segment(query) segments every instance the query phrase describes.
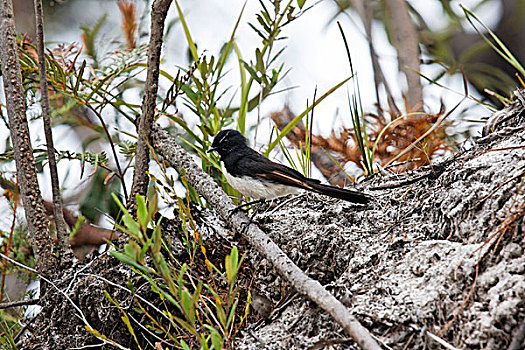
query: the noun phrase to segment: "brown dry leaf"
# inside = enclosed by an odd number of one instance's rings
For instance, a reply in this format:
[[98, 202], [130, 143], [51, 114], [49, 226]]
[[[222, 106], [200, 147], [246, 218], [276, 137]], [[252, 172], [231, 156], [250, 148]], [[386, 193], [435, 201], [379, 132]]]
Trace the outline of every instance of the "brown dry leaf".
[[135, 39], [137, 30], [136, 15], [136, 7], [134, 3], [129, 1], [122, 0], [117, 2], [117, 4], [121, 12], [122, 20], [122, 25], [127, 44], [129, 49], [133, 49], [136, 48], [136, 43]]
[[[413, 114], [409, 109], [406, 116], [398, 120], [387, 128], [379, 138], [381, 131], [387, 126], [390, 121], [400, 117], [399, 112], [390, 111], [386, 113], [380, 109], [378, 114], [369, 114], [365, 115], [370, 148], [379, 139], [373, 159], [383, 165], [401, 152], [430, 129], [444, 112], [443, 106], [438, 114]], [[334, 130], [328, 138], [317, 135], [312, 135], [311, 150], [311, 159], [317, 167], [329, 181], [333, 185], [343, 185], [348, 179], [334, 161], [342, 165], [349, 161], [362, 168], [362, 158], [360, 150], [357, 144], [354, 129], [344, 129], [337, 135]], [[445, 128], [450, 125], [450, 122], [444, 122], [433, 132], [421, 141], [419, 145], [398, 159], [402, 162], [412, 160], [407, 166], [394, 168], [394, 170], [403, 171], [430, 164], [432, 158], [440, 152], [449, 150], [452, 145], [445, 132]], [[294, 147], [302, 146], [304, 153], [306, 130], [304, 123], [300, 121], [286, 136]], [[271, 114], [271, 118], [281, 131], [295, 116], [286, 105], [282, 110]]]

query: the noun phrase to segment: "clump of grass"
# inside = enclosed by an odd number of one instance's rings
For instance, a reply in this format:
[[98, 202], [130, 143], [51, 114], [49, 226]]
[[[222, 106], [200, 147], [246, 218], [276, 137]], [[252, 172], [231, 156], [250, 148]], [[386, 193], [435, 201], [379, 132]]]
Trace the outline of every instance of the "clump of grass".
[[[153, 305], [143, 303], [140, 298], [135, 298], [136, 306], [149, 322], [146, 326], [148, 333], [138, 325], [129, 309], [125, 309], [106, 291], [107, 298], [122, 314], [122, 320], [139, 348], [143, 342], [142, 338], [146, 337], [153, 341], [160, 337], [170, 346], [186, 349], [194, 348], [211, 349], [233, 349], [236, 335], [248, 315], [251, 298], [249, 291], [243, 293], [238, 284], [239, 273], [243, 259], [237, 247], [232, 247], [221, 263], [222, 268], [213, 261], [195, 223], [189, 207], [181, 198], [178, 202], [178, 221], [183, 232], [182, 237], [186, 250], [183, 261], [171, 249], [170, 238], [162, 233], [161, 219], [155, 220], [157, 210], [155, 194], [148, 202], [144, 197], [137, 195], [137, 220], [133, 218], [124, 206], [115, 198], [123, 213], [122, 224], [117, 227], [130, 237], [122, 250], [115, 250], [110, 253], [129, 267], [146, 281], [156, 300]], [[138, 293], [131, 284], [131, 292]]]

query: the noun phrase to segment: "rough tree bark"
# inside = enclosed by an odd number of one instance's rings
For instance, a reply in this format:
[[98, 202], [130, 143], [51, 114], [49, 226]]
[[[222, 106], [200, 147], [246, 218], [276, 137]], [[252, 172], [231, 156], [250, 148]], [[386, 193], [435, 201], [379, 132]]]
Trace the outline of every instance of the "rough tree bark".
[[[513, 343], [513, 349], [525, 348], [521, 334], [525, 321], [525, 268], [524, 239], [525, 193], [522, 185], [525, 174], [525, 99], [522, 91], [512, 106], [494, 114], [488, 123], [484, 134], [471, 149], [459, 153], [444, 162], [409, 173], [371, 179], [363, 186], [376, 193], [376, 200], [367, 211], [315, 195], [313, 201], [299, 201], [272, 212], [258, 216], [258, 223], [301, 268], [317, 279], [347, 306], [363, 324], [393, 349], [442, 349], [444, 344], [449, 349], [503, 349]], [[320, 349], [328, 346], [332, 349], [356, 348], [333, 321], [306, 302], [295, 299], [275, 317], [249, 330], [239, 345], [239, 349]], [[279, 276], [269, 272], [263, 259], [260, 263], [256, 278], [256, 290], [275, 303], [284, 297]]]
[[[336, 297], [382, 342], [394, 349], [441, 349], [444, 343], [448, 348], [501, 349], [512, 343], [514, 350], [524, 346], [520, 332], [525, 319], [525, 274], [524, 233], [525, 197], [521, 183], [525, 173], [525, 99], [520, 95], [516, 103], [490, 118], [484, 135], [472, 148], [438, 164], [405, 174], [369, 180], [361, 189], [377, 192], [375, 201], [368, 209], [316, 195], [310, 195], [313, 200], [300, 197], [258, 216], [257, 223], [301, 269], [317, 280]], [[333, 319], [314, 304], [299, 298], [288, 298], [294, 288], [275, 271], [269, 261], [255, 250], [248, 250], [246, 262], [255, 272], [253, 290], [267, 299], [274, 310], [269, 317], [247, 327], [237, 341], [238, 349], [300, 349], [309, 348], [356, 349], [356, 345]], [[109, 338], [130, 346], [133, 342], [120, 318], [120, 311], [112, 307], [101, 290], [106, 289], [122, 305], [131, 305], [132, 295], [114, 289], [96, 275], [126, 287], [128, 277], [135, 283], [139, 282], [113, 259], [103, 256], [78, 269], [66, 270], [56, 283], [87, 316], [91, 325]], [[72, 309], [59, 293], [50, 293], [41, 300], [44, 310], [35, 324], [35, 336], [28, 347], [61, 348], [86, 346], [98, 343], [72, 315]], [[214, 246], [241, 244], [224, 237], [227, 227], [212, 212], [204, 210], [194, 216], [201, 217], [198, 229], [207, 243]], [[158, 138], [165, 138], [162, 132], [153, 134], [155, 145], [162, 145]], [[217, 188], [206, 180], [201, 186], [208, 186], [211, 194]], [[231, 204], [219, 206], [226, 216]], [[179, 159], [183, 168], [194, 167]], [[167, 229], [162, 234], [174, 237], [174, 233]], [[290, 300], [281, 306], [279, 300]], [[222, 200], [218, 195], [213, 201]], [[172, 148], [170, 141], [165, 147]]]
[[155, 0], [152, 6], [151, 15], [151, 23], [150, 40], [148, 50], [147, 75], [145, 85], [145, 91], [142, 106], [142, 115], [136, 120], [138, 137], [137, 142], [137, 150], [135, 158], [135, 170], [133, 176], [133, 183], [129, 200], [131, 211], [135, 212], [135, 197], [136, 193], [145, 196], [149, 180], [147, 173], [149, 166], [149, 146], [151, 134], [151, 128], [155, 115], [156, 102], [158, 87], [159, 70], [161, 51], [163, 40], [164, 26], [167, 13], [172, 0]]
[[2, 0], [0, 16], [0, 51], [2, 75], [6, 99], [7, 112], [17, 171], [17, 176], [26, 217], [31, 237], [32, 246], [35, 253], [35, 263], [41, 273], [47, 274], [56, 261], [53, 250], [53, 244], [50, 237], [48, 227], [48, 221], [45, 215], [42, 198], [38, 184], [27, 119], [25, 113], [25, 104], [18, 57], [18, 53], [11, 0]]

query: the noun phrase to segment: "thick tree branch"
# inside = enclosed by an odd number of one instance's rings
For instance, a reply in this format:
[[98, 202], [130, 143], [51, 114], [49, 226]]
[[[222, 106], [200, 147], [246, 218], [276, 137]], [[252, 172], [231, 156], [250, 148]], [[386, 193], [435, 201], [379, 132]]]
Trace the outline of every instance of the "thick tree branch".
[[32, 246], [35, 252], [35, 262], [41, 273], [46, 274], [55, 263], [55, 255], [53, 251], [53, 245], [49, 233], [40, 190], [38, 185], [27, 120], [25, 114], [24, 93], [21, 78], [15, 29], [14, 25], [12, 4], [11, 0], [1, 0], [0, 23], [0, 51], [2, 75], [11, 136], [15, 158], [18, 180], [31, 238]]
[[151, 29], [147, 64], [148, 68], [145, 86], [145, 91], [142, 106], [142, 114], [136, 122], [138, 138], [137, 143], [137, 150], [135, 160], [135, 167], [130, 198], [128, 199], [131, 211], [135, 212], [135, 194], [145, 195], [147, 189], [148, 181], [147, 170], [148, 172], [149, 154], [148, 142], [150, 142], [151, 128], [154, 119], [158, 86], [160, 60], [164, 27], [166, 16], [172, 0], [155, 0], [152, 6], [151, 19]]
[[275, 268], [297, 292], [318, 305], [335, 319], [362, 349], [381, 349], [369, 333], [349, 311], [344, 305], [340, 302], [317, 281], [310, 278], [292, 262], [288, 256], [265, 234], [255, 225], [249, 225], [249, 220], [244, 214], [240, 213], [231, 214], [235, 206], [228, 197], [218, 186], [209, 175], [205, 174], [185, 151], [162, 129], [155, 123], [152, 127], [152, 137], [154, 148], [180, 173], [185, 172], [188, 178], [188, 182], [197, 190], [218, 213], [224, 221], [229, 223], [234, 230], [243, 233], [243, 237], [265, 257], [270, 261]]
[[71, 263], [72, 259], [72, 255], [69, 248], [68, 231], [63, 212], [63, 205], [60, 190], [56, 163], [54, 143], [52, 133], [48, 92], [44, 47], [44, 36], [43, 19], [42, 0], [34, 0], [35, 9], [36, 31], [36, 40], [38, 52], [38, 59], [40, 82], [41, 101], [44, 131], [46, 139], [48, 157], [50, 172], [53, 201], [53, 214], [57, 232], [57, 239], [59, 256], [61, 263], [67, 265]]

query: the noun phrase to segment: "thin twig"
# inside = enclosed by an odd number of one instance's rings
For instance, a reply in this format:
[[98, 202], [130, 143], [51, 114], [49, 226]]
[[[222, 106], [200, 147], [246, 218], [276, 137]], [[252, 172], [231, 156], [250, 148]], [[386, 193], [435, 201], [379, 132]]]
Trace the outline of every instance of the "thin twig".
[[76, 271], [75, 272], [68, 286], [65, 291], [67, 292], [65, 293], [69, 292], [72, 286], [78, 275], [88, 268], [93, 264], [99, 260], [104, 256], [108, 254], [108, 251], [106, 251], [104, 252], [96, 257], [96, 258], [92, 260], [88, 263], [83, 266], [80, 270]]
[[126, 199], [128, 198], [127, 191], [125, 183], [124, 174], [120, 166], [117, 153], [116, 151], [116, 147], [114, 143], [108, 128], [100, 112], [95, 109], [89, 102], [90, 101], [85, 101], [85, 106], [89, 108], [95, 115], [101, 124], [104, 130], [104, 132], [107, 138], [115, 160], [115, 164], [117, 168], [118, 176], [121, 182], [122, 188]]
[[330, 293], [317, 281], [310, 278], [301, 270], [291, 260], [270, 238], [255, 225], [249, 225], [249, 219], [243, 213], [231, 213], [235, 206], [213, 180], [210, 176], [203, 172], [188, 153], [170, 136], [156, 124], [153, 123], [152, 144], [179, 173], [185, 173], [189, 184], [195, 188], [217, 212], [222, 219], [229, 224], [232, 229], [239, 233], [266, 258], [270, 261], [272, 265], [295, 290], [306, 298], [314, 302], [334, 318], [362, 349], [380, 349], [378, 344], [347, 308]]
[[135, 213], [135, 195], [138, 194], [145, 196], [148, 183], [149, 153], [148, 142], [150, 142], [151, 132], [151, 126], [154, 120], [158, 87], [159, 72], [161, 51], [163, 40], [162, 40], [167, 13], [172, 1], [170, 0], [155, 0], [152, 5], [150, 38], [148, 50], [147, 74], [141, 115], [136, 121], [137, 133], [138, 137], [137, 142], [137, 149], [135, 159], [135, 169], [133, 175], [133, 181], [131, 191], [131, 197], [128, 198], [128, 205], [130, 212]]
[[38, 61], [40, 81], [41, 102], [44, 132], [46, 140], [48, 161], [50, 172], [51, 184], [53, 200], [53, 215], [57, 232], [57, 244], [60, 262], [65, 266], [71, 265], [73, 256], [72, 252], [69, 248], [68, 227], [65, 221], [63, 211], [64, 210], [60, 191], [56, 161], [54, 143], [52, 133], [47, 81], [46, 72], [46, 63], [44, 49], [44, 34], [43, 19], [42, 0], [34, 0], [36, 27], [36, 38], [38, 53]]
[[3, 303], [0, 303], [0, 309], [3, 309], [16, 307], [21, 306], [39, 304], [37, 303], [41, 300], [38, 298], [34, 299], [32, 299], [15, 301]]
[[455, 347], [436, 335], [435, 335], [427, 330], [425, 333], [429, 338], [435, 341], [447, 349], [452, 350], [459, 350], [459, 349]]
[[474, 292], [478, 277], [479, 267], [479, 258], [476, 264], [475, 275], [474, 280], [466, 297], [462, 302], [454, 314], [454, 315], [450, 321], [437, 333], [440, 334], [440, 335], [444, 333], [452, 324], [456, 319], [460, 312], [461, 312], [473, 293]]

